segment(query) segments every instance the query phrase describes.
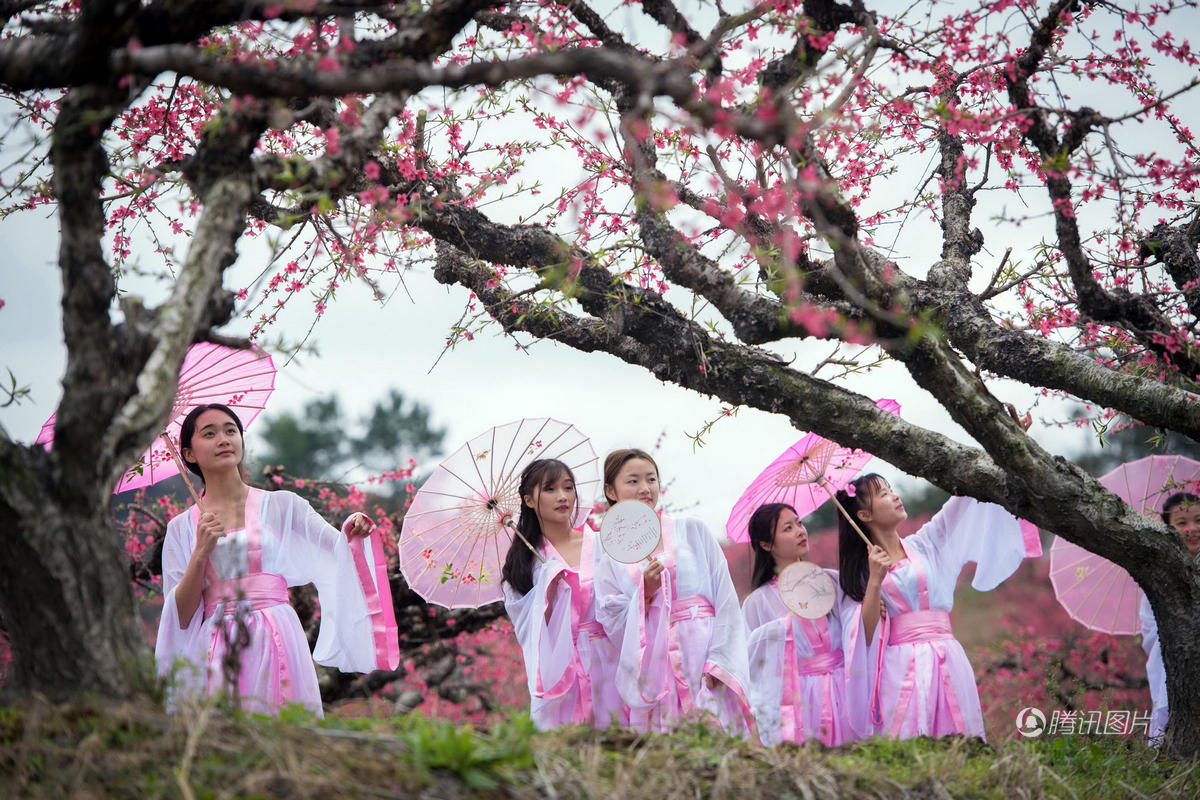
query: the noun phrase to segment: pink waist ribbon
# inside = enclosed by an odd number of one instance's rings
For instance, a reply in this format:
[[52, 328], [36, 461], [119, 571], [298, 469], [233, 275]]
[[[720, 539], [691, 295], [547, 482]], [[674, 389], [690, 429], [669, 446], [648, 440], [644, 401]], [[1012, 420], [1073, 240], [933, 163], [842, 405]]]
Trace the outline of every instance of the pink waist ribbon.
[[[247, 575], [221, 580], [206, 586], [203, 592], [206, 618], [220, 610], [223, 617], [234, 616], [244, 603], [249, 605], [249, 611], [255, 612], [279, 605], [285, 605], [289, 602], [286, 580], [280, 575], [269, 573], [254, 573]], [[276, 707], [294, 700], [294, 693], [288, 670], [288, 660], [282, 637], [271, 615], [262, 614], [261, 618], [278, 664], [274, 677], [271, 700]], [[210, 667], [217, 663], [224, 654], [218, 650], [225, 638], [221, 634], [228, 624], [218, 620], [214, 624], [210, 639], [209, 658]], [[250, 692], [247, 671], [244, 664], [239, 667], [238, 696], [247, 696]], [[209, 694], [211, 690], [212, 669], [209, 673]]]
[[270, 573], [256, 573], [222, 580], [204, 587], [203, 594], [206, 617], [211, 616], [219, 606], [225, 606], [222, 613], [228, 617], [235, 613], [239, 602], [249, 603], [251, 610], [260, 610], [276, 605], [289, 603], [289, 599], [286, 580], [282, 576]]
[[[927, 643], [933, 650], [936, 662], [937, 679], [941, 684], [956, 732], [965, 731], [965, 724], [952, 683], [944, 640], [954, 639], [948, 612], [934, 609], [907, 612], [885, 619], [882, 634], [885, 638], [880, 646], [871, 707], [872, 721], [877, 726], [883, 725], [879, 694], [885, 646]], [[899, 733], [916, 689], [916, 659], [914, 654], [910, 659], [899, 693], [889, 735], [896, 737]]]
[[953, 638], [949, 614], [945, 611], [933, 609], [934, 610], [920, 610], [903, 613], [890, 619], [887, 644], [893, 645], [905, 644]]
[[375, 650], [375, 669], [394, 670], [399, 663], [398, 634], [389, 582], [386, 572], [386, 560], [383, 555], [380, 543], [381, 533], [377, 531], [366, 538], [370, 541], [375, 569], [374, 581], [365, 554], [363, 537], [348, 538], [348, 543], [371, 621]]
[[781, 706], [781, 732], [783, 741], [801, 742], [803, 725], [801, 718], [801, 707], [798, 675], [824, 675], [820, 739], [827, 745], [832, 746], [834, 737], [833, 724], [832, 672], [844, 666], [844, 657], [841, 650], [833, 651], [828, 649], [818, 650], [811, 656], [798, 661], [796, 653], [793, 626], [789, 617], [785, 639], [785, 670], [783, 694]]
[[799, 668], [799, 675], [814, 675], [827, 674], [844, 666], [844, 657], [841, 651], [830, 651], [826, 650], [813, 655], [800, 661]]
[[671, 602], [668, 626], [668, 653], [673, 679], [675, 684], [681, 713], [686, 714], [694, 705], [683, 667], [682, 650], [676, 627], [677, 622], [715, 617], [715, 608], [705, 596], [694, 595], [684, 598], [675, 600]]

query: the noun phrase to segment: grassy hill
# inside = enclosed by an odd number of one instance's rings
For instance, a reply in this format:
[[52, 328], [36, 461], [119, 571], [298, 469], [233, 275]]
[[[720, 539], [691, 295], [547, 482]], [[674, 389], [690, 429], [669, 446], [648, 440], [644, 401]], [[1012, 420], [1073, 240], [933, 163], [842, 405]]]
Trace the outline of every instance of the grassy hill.
[[524, 714], [482, 731], [418, 716], [316, 719], [288, 712], [281, 720], [240, 716], [211, 709], [168, 717], [149, 704], [68, 708], [34, 701], [0, 709], [0, 796], [44, 798], [102, 797], [177, 798], [271, 797], [452, 798], [484, 797], [625, 798], [860, 798], [1190, 798], [1200, 796], [1199, 764], [1169, 762], [1136, 742], [1093, 736], [998, 741], [995, 745], [959, 738], [897, 742], [880, 740], [830, 749], [813, 744], [768, 750], [724, 737], [696, 723], [668, 736], [577, 729], [537, 734]]

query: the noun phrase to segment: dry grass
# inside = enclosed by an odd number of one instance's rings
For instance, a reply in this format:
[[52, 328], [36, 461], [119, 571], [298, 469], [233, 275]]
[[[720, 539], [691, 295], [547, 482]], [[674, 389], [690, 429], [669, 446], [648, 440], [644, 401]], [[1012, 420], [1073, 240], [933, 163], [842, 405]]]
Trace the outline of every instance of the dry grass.
[[994, 798], [1200, 798], [1197, 765], [1165, 762], [1144, 748], [1115, 740], [1081, 737], [1039, 741], [1003, 741], [994, 747], [968, 739], [874, 741], [829, 750], [813, 743], [767, 750], [725, 737], [697, 723], [668, 736], [574, 729], [536, 735], [524, 715], [484, 733], [418, 717], [314, 720], [302, 714], [287, 713], [280, 720], [240, 716], [211, 708], [165, 716], [149, 703], [79, 707], [32, 701], [20, 706], [0, 707], [0, 797], [69, 798], [115, 797], [228, 798], [240, 797], [607, 798], [657, 800], [708, 798], [823, 800], [827, 798], [941, 799], [951, 797]]

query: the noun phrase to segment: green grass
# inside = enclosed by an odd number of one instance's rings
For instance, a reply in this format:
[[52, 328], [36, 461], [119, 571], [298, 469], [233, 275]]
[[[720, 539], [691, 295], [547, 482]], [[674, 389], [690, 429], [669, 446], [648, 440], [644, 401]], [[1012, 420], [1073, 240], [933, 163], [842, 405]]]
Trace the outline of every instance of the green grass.
[[768, 750], [725, 737], [700, 724], [687, 725], [670, 735], [642, 735], [622, 730], [598, 731], [574, 728], [539, 735], [523, 713], [483, 731], [419, 716], [314, 719], [302, 711], [288, 710], [278, 719], [233, 714], [212, 708], [167, 717], [150, 704], [78, 707], [34, 703], [0, 708], [0, 797], [64, 798], [77, 797], [212, 798], [333, 797], [540, 797], [657, 800], [661, 798], [909, 798], [1173, 798], [1200, 797], [1200, 764], [1167, 761], [1140, 744], [1100, 735], [984, 742], [959, 738], [872, 741], [828, 750], [815, 743]]

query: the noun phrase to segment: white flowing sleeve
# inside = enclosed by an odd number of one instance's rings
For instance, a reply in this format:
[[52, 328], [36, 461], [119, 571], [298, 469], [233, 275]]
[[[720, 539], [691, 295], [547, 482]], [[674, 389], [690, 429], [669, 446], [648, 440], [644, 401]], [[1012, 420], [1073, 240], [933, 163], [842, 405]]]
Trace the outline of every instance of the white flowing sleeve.
[[1151, 720], [1148, 732], [1148, 739], [1153, 743], [1157, 743], [1166, 727], [1168, 712], [1168, 700], [1165, 670], [1156, 620], [1148, 599], [1143, 592], [1139, 607], [1142, 638], [1142, 646], [1147, 655], [1146, 668], [1152, 702]]
[[[847, 720], [856, 738], [866, 738], [874, 734], [874, 727], [871, 723], [870, 708], [878, 649], [881, 645], [881, 635], [874, 636], [873, 647], [868, 646], [862, 621], [861, 605], [843, 592], [836, 571], [826, 570], [835, 580], [837, 599], [832, 613], [837, 616], [841, 626], [841, 643], [844, 661], [844, 672], [846, 684]], [[876, 625], [878, 631], [882, 625]]]
[[[711, 676], [720, 682], [712, 692], [720, 710], [719, 715], [729, 731], [730, 721], [740, 717], [749, 726], [754, 721], [750, 718], [751, 707], [747, 692], [749, 683], [748, 638], [747, 626], [726, 561], [718, 543], [701, 521], [688, 519], [697, 529], [692, 535], [694, 548], [706, 558], [710, 585], [710, 600], [714, 608], [715, 616], [703, 673]], [[697, 705], [702, 704], [698, 696]], [[702, 687], [701, 694], [707, 690]]]
[[1041, 555], [1041, 547], [1036, 527], [1015, 517], [1001, 506], [980, 502], [970, 497], [952, 497], [930, 521], [910, 538], [940, 573], [952, 579], [958, 575], [968, 561], [978, 564], [972, 584], [977, 591], [990, 591], [1015, 572], [1024, 557]]
[[394, 669], [399, 660], [394, 611], [378, 532], [352, 545], [348, 537], [331, 526], [303, 499], [289, 491], [270, 492], [263, 515], [269, 516], [274, 529], [284, 536], [289, 571], [286, 577], [290, 585], [312, 582], [317, 589], [321, 610], [320, 630], [312, 656], [318, 663], [347, 672], [368, 672], [378, 669]]
[[202, 647], [203, 599], [198, 605], [190, 620], [183, 624], [179, 616], [175, 593], [185, 573], [193, 551], [195, 535], [189, 512], [185, 511], [172, 519], [168, 524], [163, 546], [162, 561], [163, 604], [155, 646], [155, 656], [159, 675], [168, 675], [178, 666], [177, 662], [185, 661], [198, 666], [206, 666], [208, 652]]
[[[549, 560], [544, 564], [538, 563], [534, 569], [534, 586], [522, 596], [507, 582], [502, 584], [506, 612], [510, 618], [524, 658], [530, 697], [537, 697], [558, 684], [571, 664], [574, 652], [574, 635], [571, 624], [571, 589], [566, 580], [553, 580], [567, 570], [558, 560]], [[550, 611], [549, 621], [546, 616], [548, 607]]]
[[743, 611], [749, 631], [748, 643], [749, 699], [757, 724], [758, 733], [764, 745], [773, 746], [780, 742], [782, 721], [780, 710], [782, 705], [785, 659], [786, 626], [790, 623], [790, 617], [780, 617], [770, 600], [771, 586], [767, 585], [754, 590], [743, 603]]
[[711, 593], [710, 597], [715, 613], [712, 637], [710, 641], [704, 672], [726, 682], [715, 670], [710, 670], [710, 665], [723, 672], [736, 681], [738, 690], [743, 694], [748, 681], [748, 629], [726, 561], [718, 543], [705, 526], [696, 521], [703, 534], [698, 537], [701, 543], [698, 549], [705, 554], [710, 578]]
[[648, 629], [655, 632], [665, 629], [665, 607], [661, 600], [661, 589], [647, 610], [644, 598], [643, 578], [639, 568], [617, 562], [605, 553], [598, 553], [593, 576], [593, 588], [596, 619], [604, 629], [617, 654], [617, 668], [614, 682], [622, 699], [630, 708], [643, 709], [653, 705], [665, 686], [666, 676], [664, 669], [655, 667], [655, 661], [666, 658], [666, 636], [647, 636]]

